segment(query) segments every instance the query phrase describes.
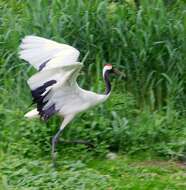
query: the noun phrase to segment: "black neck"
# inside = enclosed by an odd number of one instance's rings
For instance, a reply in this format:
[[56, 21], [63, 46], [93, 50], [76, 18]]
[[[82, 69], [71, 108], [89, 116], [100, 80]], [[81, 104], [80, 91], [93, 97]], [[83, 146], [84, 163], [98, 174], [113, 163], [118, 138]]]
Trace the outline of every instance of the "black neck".
[[104, 77], [106, 88], [105, 94], [108, 95], [110, 93], [111, 89], [111, 84], [109, 79], [110, 71], [111, 70], [107, 70], [106, 72], [105, 70]]

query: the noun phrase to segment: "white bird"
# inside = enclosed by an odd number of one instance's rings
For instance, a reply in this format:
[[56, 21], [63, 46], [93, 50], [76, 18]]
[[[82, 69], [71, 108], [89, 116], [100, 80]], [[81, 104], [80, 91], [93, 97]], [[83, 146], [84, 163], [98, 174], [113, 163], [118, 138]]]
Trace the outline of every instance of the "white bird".
[[31, 89], [31, 91], [33, 98], [33, 102], [37, 104], [37, 108], [25, 114], [25, 117], [31, 118], [40, 117], [44, 120], [46, 120], [56, 113], [57, 113], [64, 118], [59, 130], [55, 135], [52, 140], [52, 157], [54, 162], [55, 156], [55, 148], [60, 135], [62, 131], [73, 118], [79, 113], [88, 109], [89, 108], [106, 101], [110, 94], [111, 90], [111, 85], [109, 79], [109, 74], [113, 69], [111, 64], [106, 64], [103, 69], [103, 79], [105, 80], [106, 88], [105, 94], [99, 94], [89, 91], [83, 89], [79, 87], [76, 81], [77, 77], [82, 66], [82, 63], [78, 62], [79, 51], [73, 47], [65, 44], [57, 43], [57, 42], [40, 37], [36, 36], [26, 36], [22, 41], [20, 48], [20, 58], [30, 63], [34, 67], [39, 71], [28, 79], [27, 83]]

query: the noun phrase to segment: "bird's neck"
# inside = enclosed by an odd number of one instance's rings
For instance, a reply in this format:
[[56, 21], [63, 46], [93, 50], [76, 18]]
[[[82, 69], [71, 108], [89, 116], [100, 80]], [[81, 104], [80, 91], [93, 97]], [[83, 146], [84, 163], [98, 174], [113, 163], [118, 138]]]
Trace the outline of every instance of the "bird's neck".
[[105, 70], [104, 77], [105, 84], [106, 86], [105, 95], [109, 95], [111, 91], [111, 84], [109, 79], [110, 71], [111, 70], [107, 70], [106, 72]]

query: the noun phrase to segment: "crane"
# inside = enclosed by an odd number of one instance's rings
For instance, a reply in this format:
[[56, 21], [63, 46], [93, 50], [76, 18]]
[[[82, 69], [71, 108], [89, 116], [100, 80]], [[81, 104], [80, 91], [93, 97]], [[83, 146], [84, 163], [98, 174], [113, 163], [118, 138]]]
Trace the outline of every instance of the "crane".
[[63, 130], [69, 123], [78, 113], [82, 112], [107, 100], [111, 92], [111, 84], [109, 80], [109, 76], [112, 71], [118, 74], [122, 74], [118, 71], [113, 69], [112, 64], [106, 64], [103, 68], [103, 78], [105, 82], [106, 88], [105, 94], [99, 94], [86, 90], [85, 90], [78, 86], [76, 80], [80, 71], [82, 67], [82, 63], [78, 62], [78, 58], [80, 53], [78, 50], [71, 46], [66, 44], [62, 44], [51, 40], [36, 36], [31, 35], [23, 38], [20, 47], [19, 57], [35, 67], [38, 72], [29, 78], [27, 82], [31, 90], [33, 101], [38, 107], [34, 109], [25, 114], [25, 117], [30, 118], [30, 119], [39, 117], [45, 121], [46, 121], [52, 116], [56, 113], [62, 117], [63, 121], [57, 133], [53, 136], [52, 141], [52, 159], [54, 164], [55, 158], [55, 149], [60, 135]]

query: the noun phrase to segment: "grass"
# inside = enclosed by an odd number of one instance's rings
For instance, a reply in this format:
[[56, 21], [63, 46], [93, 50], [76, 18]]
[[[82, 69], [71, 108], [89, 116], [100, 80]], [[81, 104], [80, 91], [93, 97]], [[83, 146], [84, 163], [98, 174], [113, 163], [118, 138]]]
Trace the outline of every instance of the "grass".
[[[138, 125], [144, 125], [136, 127], [133, 122], [129, 128], [128, 124], [131, 123], [130, 116], [135, 113], [125, 112], [126, 116], [129, 120], [127, 125], [126, 120], [122, 121], [118, 116], [118, 120], [113, 120], [114, 127], [110, 128], [109, 120], [100, 116], [95, 116], [101, 108], [97, 108], [84, 115], [81, 115], [81, 119], [77, 118], [71, 125], [66, 128], [62, 137], [66, 139], [78, 138], [83, 139], [87, 138], [95, 143], [96, 147], [92, 149], [88, 149], [83, 145], [75, 145], [59, 144], [57, 148], [57, 169], [52, 168], [51, 158], [50, 154], [51, 148], [51, 139], [58, 127], [59, 121], [57, 117], [50, 120], [47, 125], [38, 120], [29, 121], [23, 118], [23, 112], [18, 109], [13, 111], [9, 110], [9, 115], [4, 115], [4, 121], [10, 121], [4, 123], [1, 119], [0, 148], [0, 189], [5, 190], [29, 190], [60, 189], [83, 190], [81, 189], [90, 190], [96, 189], [103, 190], [138, 189], [142, 190], [149, 189], [176, 189], [180, 190], [186, 188], [185, 179], [186, 168], [183, 161], [174, 161], [175, 156], [182, 153], [184, 145], [177, 142], [185, 142], [181, 135], [174, 134], [176, 138], [173, 138], [173, 130], [169, 130], [170, 134], [166, 137], [167, 131], [163, 126], [164, 121], [160, 115], [156, 115], [155, 118], [146, 116], [139, 115], [137, 121]], [[119, 144], [119, 151], [115, 160], [109, 160], [107, 156], [110, 150], [116, 150]], [[170, 158], [168, 154], [172, 155], [172, 161], [164, 158]], [[152, 122], [156, 122], [156, 126], [152, 127]], [[115, 122], [122, 122], [121, 127]], [[99, 122], [103, 123], [106, 122], [104, 126], [100, 125]], [[166, 143], [169, 138], [173, 142]], [[157, 157], [158, 150], [161, 157]], [[109, 145], [114, 146], [109, 149]], [[88, 118], [92, 121], [90, 124]], [[152, 151], [157, 149], [157, 152]]]
[[[150, 4], [148, 0], [142, 0], [138, 10], [133, 3], [128, 3], [124, 1], [114, 2], [98, 0], [92, 2], [87, 0], [73, 1], [66, 0], [56, 1], [39, 0], [34, 2], [30, 1], [18, 1], [12, 0], [8, 2], [3, 0], [0, 2], [1, 14], [0, 40], [2, 45], [0, 53], [1, 57], [2, 73], [8, 68], [15, 73], [20, 72], [17, 70], [25, 68], [24, 66], [18, 67], [18, 63], [22, 62], [16, 57], [20, 39], [26, 35], [34, 34], [70, 44], [78, 48], [81, 52], [81, 59], [88, 53], [89, 53], [85, 63], [85, 72], [89, 74], [95, 73], [95, 78], [91, 78], [85, 75], [81, 83], [86, 87], [91, 86], [95, 90], [101, 90], [100, 78], [100, 74], [103, 64], [109, 62], [119, 69], [125, 70], [128, 78], [125, 88], [134, 95], [140, 108], [148, 105], [153, 110], [159, 109], [163, 106], [166, 108], [172, 107], [184, 113], [186, 103], [185, 98], [185, 20], [185, 6], [183, 1], [179, 0], [167, 4], [162, 0], [152, 1]], [[31, 72], [27, 71], [29, 76]]]
[[186, 184], [185, 182], [186, 178], [185, 174], [186, 170], [186, 166], [177, 162], [146, 159], [148, 160], [127, 157], [119, 154], [115, 160], [110, 160], [103, 157], [99, 158], [94, 156], [84, 148], [72, 147], [70, 148], [64, 147], [62, 152], [58, 156], [58, 168], [56, 169], [52, 168], [50, 156], [46, 155], [42, 157], [35, 158], [26, 157], [19, 154], [10, 154], [1, 152], [0, 169], [1, 170], [0, 177], [0, 189], [5, 190], [37, 190], [52, 189], [56, 190], [60, 189], [79, 190], [92, 190], [96, 189], [103, 190], [120, 190], [127, 189], [144, 190], [153, 189], [151, 190], [168, 189], [180, 190], [186, 188]]

